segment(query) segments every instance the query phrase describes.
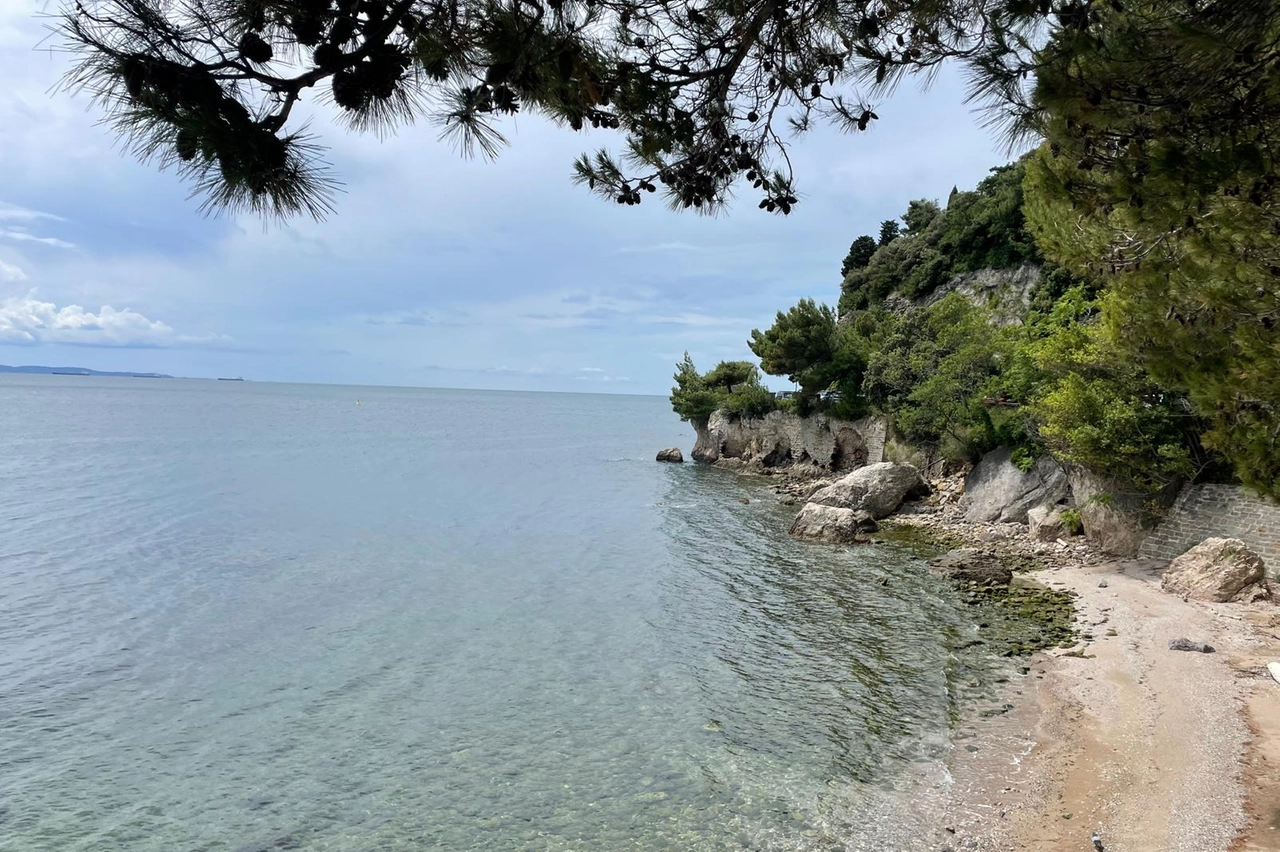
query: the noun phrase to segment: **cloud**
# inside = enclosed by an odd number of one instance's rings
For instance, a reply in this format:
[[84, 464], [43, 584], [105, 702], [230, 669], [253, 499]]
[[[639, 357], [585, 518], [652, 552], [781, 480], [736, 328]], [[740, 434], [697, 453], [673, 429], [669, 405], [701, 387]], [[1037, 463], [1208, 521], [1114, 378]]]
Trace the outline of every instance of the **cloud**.
[[75, 244], [53, 237], [45, 237], [33, 235], [25, 228], [14, 226], [12, 227], [0, 227], [0, 237], [17, 241], [38, 243], [58, 248], [71, 249], [75, 248]]
[[21, 268], [4, 262], [0, 259], [0, 282], [17, 282], [26, 280], [27, 276]]
[[603, 373], [606, 371], [601, 368], [595, 367], [580, 367], [578, 372], [585, 373]]
[[35, 345], [55, 343], [85, 346], [133, 348], [148, 348], [205, 344], [222, 344], [228, 340], [224, 337], [195, 338], [179, 335], [167, 324], [129, 309], [118, 310], [108, 305], [103, 306], [95, 313], [75, 304], [59, 308], [55, 303], [43, 301], [32, 292], [22, 297], [11, 297], [0, 301], [0, 343]]
[[641, 321], [647, 324], [660, 325], [672, 325], [705, 328], [730, 327], [747, 329], [753, 325], [753, 320], [737, 317], [715, 316], [703, 313], [689, 312], [666, 316], [646, 316]]
[[31, 221], [39, 219], [57, 221], [65, 221], [62, 217], [52, 214], [31, 209], [7, 202], [0, 201], [0, 221]]

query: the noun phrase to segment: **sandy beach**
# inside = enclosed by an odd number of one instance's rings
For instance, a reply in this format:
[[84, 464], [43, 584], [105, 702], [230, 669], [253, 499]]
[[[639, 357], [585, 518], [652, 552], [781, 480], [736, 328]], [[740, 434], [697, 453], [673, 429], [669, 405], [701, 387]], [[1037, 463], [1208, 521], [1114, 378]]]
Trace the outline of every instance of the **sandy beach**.
[[[1161, 560], [1113, 560], [1097, 554], [1072, 550], [1077, 558], [1055, 559], [1053, 565], [1023, 578], [1075, 594], [1079, 628], [1095, 637], [1070, 649], [1055, 649], [1032, 657], [1025, 676], [1008, 686], [1009, 711], [973, 725], [977, 736], [953, 758], [950, 812], [938, 835], [938, 850], [1036, 850], [1095, 850], [1094, 835], [1106, 852], [1218, 852], [1280, 849], [1280, 687], [1265, 670], [1267, 661], [1280, 659], [1280, 607], [1272, 603], [1208, 604], [1184, 600], [1160, 590]], [[1170, 650], [1169, 641], [1182, 637], [1214, 646], [1214, 654]]]

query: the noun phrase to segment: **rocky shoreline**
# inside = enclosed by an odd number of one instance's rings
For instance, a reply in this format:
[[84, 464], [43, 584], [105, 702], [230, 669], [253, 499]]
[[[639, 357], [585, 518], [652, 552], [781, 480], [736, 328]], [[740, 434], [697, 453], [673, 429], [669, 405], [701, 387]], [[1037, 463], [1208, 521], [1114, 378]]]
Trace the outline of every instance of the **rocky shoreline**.
[[[1266, 664], [1280, 659], [1280, 614], [1258, 557], [1238, 540], [1211, 539], [1174, 561], [1116, 557], [1063, 521], [1065, 505], [1024, 500], [1010, 512], [982, 510], [991, 520], [974, 522], [963, 470], [916, 484], [888, 462], [858, 477], [805, 467], [767, 471], [780, 503], [802, 507], [792, 533], [818, 541], [866, 544], [925, 538], [948, 552], [933, 565], [957, 583], [968, 602], [1000, 606], [1032, 619], [1039, 641], [1002, 640], [980, 631], [992, 653], [1024, 661], [988, 706], [971, 708], [963, 736], [935, 793], [945, 805], [929, 817], [937, 826], [929, 852], [1102, 849], [1112, 852], [1230, 852], [1234, 850], [1280, 850], [1280, 688]], [[874, 479], [891, 487], [864, 489]], [[807, 511], [822, 522], [803, 522]]]

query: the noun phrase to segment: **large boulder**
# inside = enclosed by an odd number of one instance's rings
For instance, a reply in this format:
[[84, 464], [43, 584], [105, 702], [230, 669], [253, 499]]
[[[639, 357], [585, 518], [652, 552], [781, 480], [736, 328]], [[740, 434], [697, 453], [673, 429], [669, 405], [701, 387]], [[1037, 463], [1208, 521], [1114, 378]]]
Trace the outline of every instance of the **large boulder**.
[[1028, 511], [1027, 522], [1030, 534], [1033, 539], [1044, 542], [1051, 542], [1074, 535], [1078, 531], [1067, 524], [1064, 514], [1068, 508], [1064, 506], [1039, 506]]
[[656, 460], [660, 462], [679, 463], [684, 463], [683, 454], [679, 448], [670, 448], [661, 450], [657, 453]]
[[1074, 503], [1078, 508], [1086, 537], [1103, 551], [1118, 556], [1136, 556], [1150, 531], [1150, 520], [1154, 509], [1169, 508], [1179, 491], [1179, 484], [1175, 482], [1156, 494], [1140, 493], [1088, 470], [1074, 468], [1068, 476]]
[[1060, 465], [1049, 456], [1041, 456], [1028, 471], [1020, 470], [1012, 461], [1010, 448], [1000, 448], [985, 455], [965, 479], [965, 494], [961, 502], [967, 521], [971, 523], [1026, 523], [1028, 510], [1044, 504], [1054, 504], [1066, 498], [1069, 492], [1067, 474]]
[[1217, 602], [1240, 601], [1253, 601], [1270, 597], [1270, 590], [1266, 582], [1264, 560], [1241, 540], [1226, 538], [1211, 538], [1205, 540], [1171, 562], [1162, 577], [1161, 586], [1166, 591], [1196, 600]]
[[886, 517], [896, 511], [907, 497], [928, 495], [929, 491], [918, 470], [913, 465], [891, 462], [883, 462], [863, 467], [816, 491], [809, 498], [810, 503], [865, 512], [877, 519]]
[[825, 542], [842, 543], [864, 540], [863, 534], [876, 531], [878, 527], [875, 521], [868, 513], [847, 508], [836, 507], [813, 503], [807, 503], [796, 518], [789, 531], [794, 537]]

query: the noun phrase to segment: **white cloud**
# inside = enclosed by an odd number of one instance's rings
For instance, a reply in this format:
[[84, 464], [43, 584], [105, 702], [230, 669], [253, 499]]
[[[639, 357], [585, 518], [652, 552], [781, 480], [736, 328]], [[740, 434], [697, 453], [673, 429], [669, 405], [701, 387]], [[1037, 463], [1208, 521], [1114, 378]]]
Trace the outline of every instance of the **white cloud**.
[[23, 281], [27, 279], [25, 272], [20, 268], [0, 260], [0, 282], [16, 282]]
[[159, 347], [219, 342], [224, 338], [195, 338], [178, 335], [169, 325], [129, 309], [118, 310], [106, 304], [95, 313], [77, 305], [58, 307], [55, 303], [43, 301], [32, 291], [25, 296], [7, 298], [0, 302], [0, 342], [22, 344], [57, 343], [90, 346], [117, 347]]
[[701, 313], [687, 312], [673, 315], [644, 317], [642, 321], [647, 324], [672, 325], [706, 328], [724, 327], [749, 328], [753, 322], [748, 318], [715, 316]]
[[39, 219], [58, 221], [66, 221], [61, 217], [52, 214], [31, 209], [7, 202], [0, 201], [0, 221], [31, 221]]
[[71, 249], [75, 248], [75, 244], [53, 237], [45, 237], [33, 235], [25, 228], [15, 226], [13, 227], [0, 227], [0, 237], [23, 242], [33, 242], [58, 248]]
[[578, 372], [585, 373], [594, 373], [598, 374], [607, 372], [604, 369], [596, 367], [581, 367]]

